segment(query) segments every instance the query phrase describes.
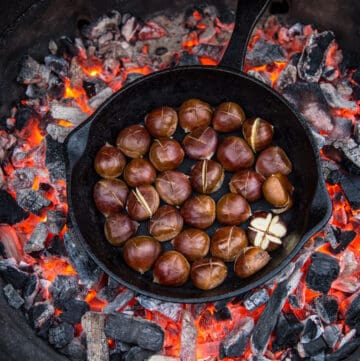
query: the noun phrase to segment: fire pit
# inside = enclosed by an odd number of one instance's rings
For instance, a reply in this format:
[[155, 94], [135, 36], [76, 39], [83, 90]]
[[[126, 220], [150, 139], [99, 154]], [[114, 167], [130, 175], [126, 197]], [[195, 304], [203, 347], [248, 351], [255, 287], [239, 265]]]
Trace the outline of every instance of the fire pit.
[[[249, 43], [246, 67], [248, 73], [277, 90], [301, 113], [311, 127], [321, 155], [324, 175], [333, 205], [333, 214], [327, 226], [310, 240], [292, 263], [262, 287], [240, 297], [206, 304], [179, 304], [161, 301], [137, 294], [116, 283], [99, 269], [83, 249], [67, 220], [66, 183], [62, 144], [69, 133], [83, 122], [112, 94], [136, 78], [164, 68], [193, 64], [216, 65], [220, 60], [232, 32], [234, 2], [210, 2], [206, 5], [186, 5], [176, 2], [173, 9], [161, 11], [161, 2], [156, 2], [151, 9], [134, 5], [114, 6], [111, 2], [83, 7], [80, 0], [77, 12], [69, 1], [60, 9], [71, 15], [45, 36], [36, 31], [8, 51], [15, 61], [0, 60], [5, 78], [1, 88], [0, 173], [0, 238], [2, 291], [0, 299], [0, 316], [4, 324], [1, 333], [1, 358], [25, 359], [35, 348], [38, 360], [58, 359], [85, 360], [254, 360], [357, 360], [360, 346], [358, 314], [360, 310], [359, 199], [360, 150], [359, 111], [359, 70], [350, 65], [355, 57], [340, 48], [332, 31], [294, 21], [288, 24], [286, 15], [271, 15], [269, 11], [260, 21]], [[29, 16], [40, 11], [51, 20], [54, 8], [38, 3], [27, 11]], [[271, 10], [286, 11], [283, 3], [273, 3]], [[6, 43], [12, 36], [10, 31], [4, 33], [1, 42]], [[18, 70], [15, 65], [21, 54]]]

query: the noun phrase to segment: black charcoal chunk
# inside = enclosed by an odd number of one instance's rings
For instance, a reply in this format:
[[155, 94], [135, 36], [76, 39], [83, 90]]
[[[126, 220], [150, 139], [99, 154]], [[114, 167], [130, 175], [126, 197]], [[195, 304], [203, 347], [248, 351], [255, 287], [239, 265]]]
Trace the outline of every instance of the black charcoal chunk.
[[57, 235], [60, 233], [64, 226], [66, 222], [66, 214], [65, 214], [61, 211], [55, 210], [51, 210], [47, 212], [47, 219], [46, 223], [48, 227], [50, 233]]
[[354, 351], [357, 350], [360, 345], [360, 338], [356, 338], [346, 343], [341, 347], [334, 352], [327, 355], [326, 356], [325, 360], [328, 361], [345, 361], [347, 357], [351, 356]]
[[316, 252], [311, 258], [311, 264], [308, 271], [306, 278], [306, 282], [308, 287], [314, 290], [319, 292], [326, 293], [330, 290], [331, 284], [339, 275], [339, 267], [338, 260], [334, 258], [323, 253]]
[[324, 330], [323, 337], [329, 348], [333, 348], [338, 341], [340, 337], [341, 333], [339, 327], [340, 326], [334, 325], [328, 325], [330, 326], [326, 326]]
[[[155, 50], [155, 55], [160, 56], [161, 56], [167, 53], [168, 51], [168, 49], [166, 47], [162, 46], [158, 47]], [[182, 53], [186, 53], [190, 55], [188, 52], [184, 52]]]
[[301, 339], [301, 343], [308, 343], [320, 337], [323, 333], [323, 327], [320, 319], [317, 315], [313, 315], [308, 317], [305, 323], [305, 327], [302, 334]]
[[45, 164], [48, 169], [50, 174], [50, 178], [53, 183], [56, 180], [63, 179], [63, 181], [66, 177], [65, 165], [64, 152], [63, 144], [55, 140], [48, 134], [46, 137], [46, 153]]
[[5, 223], [11, 225], [15, 224], [27, 218], [29, 214], [20, 207], [14, 198], [6, 191], [0, 189], [0, 223]]
[[272, 345], [275, 352], [297, 344], [300, 338], [300, 335], [304, 328], [304, 326], [296, 317], [293, 313], [281, 313], [279, 316], [278, 321], [276, 325], [275, 332], [276, 337]]
[[334, 254], [338, 254], [344, 251], [353, 240], [355, 238], [356, 234], [354, 231], [350, 230], [351, 231], [341, 231], [336, 237], [336, 238], [338, 242], [337, 244], [334, 248], [332, 245], [331, 249], [331, 252]]
[[44, 197], [38, 192], [34, 190], [30, 189], [28, 190], [20, 190], [17, 195], [17, 199], [19, 206], [26, 210], [38, 215], [43, 208], [48, 206], [52, 203], [48, 199]]
[[317, 313], [324, 322], [328, 324], [336, 321], [337, 318], [338, 306], [337, 300], [333, 297], [327, 295], [323, 295], [316, 298], [315, 297], [314, 304], [315, 308], [317, 312]]
[[320, 83], [320, 87], [329, 105], [333, 108], [344, 108], [355, 111], [357, 107], [356, 102], [345, 99], [337, 90], [332, 84], [328, 83]]
[[30, 119], [34, 119], [39, 120], [41, 119], [39, 115], [32, 107], [24, 106], [19, 106], [17, 110], [15, 117], [16, 121], [16, 125], [15, 126], [17, 130], [21, 130], [27, 123]]
[[56, 55], [49, 55], [44, 58], [44, 62], [47, 67], [53, 72], [58, 75], [62, 78], [68, 76], [69, 68], [69, 64], [64, 58], [55, 56]]
[[47, 302], [38, 302], [31, 307], [29, 311], [29, 317], [32, 324], [35, 329], [41, 328], [45, 323], [51, 319], [54, 314], [54, 307], [50, 304]]
[[52, 237], [49, 243], [49, 244], [44, 252], [45, 255], [52, 255], [63, 256], [67, 255], [63, 239], [56, 235], [57, 236]]
[[56, 348], [62, 348], [66, 346], [73, 339], [74, 335], [74, 327], [71, 325], [67, 323], [64, 322], [56, 326], [51, 327], [49, 330], [49, 343], [53, 345]]
[[195, 65], [199, 65], [200, 63], [199, 59], [196, 55], [188, 53], [187, 51], [183, 51], [180, 58], [179, 63], [178, 65], [182, 66]]
[[352, 328], [359, 327], [360, 325], [360, 295], [357, 295], [352, 301], [347, 311], [345, 318], [345, 322], [348, 326]]
[[71, 361], [86, 361], [86, 350], [79, 340], [75, 338], [63, 348], [59, 349], [59, 352], [63, 354], [68, 357]]
[[96, 90], [95, 83], [83, 80], [83, 87], [88, 97], [89, 98], [90, 98], [96, 95]]
[[121, 313], [109, 315], [104, 330], [107, 337], [137, 345], [147, 350], [158, 351], [162, 350], [164, 339], [164, 332], [162, 328], [155, 323], [143, 319], [135, 318]]
[[25, 307], [28, 309], [33, 303], [36, 296], [40, 289], [40, 282], [38, 276], [35, 274], [31, 274], [33, 275], [30, 275], [28, 280], [23, 290], [23, 296], [25, 300]]
[[200, 45], [196, 45], [192, 50], [193, 55], [202, 56], [206, 56], [213, 59], [215, 61], [220, 61], [222, 57], [223, 51], [223, 46], [214, 45], [208, 44], [198, 44]]
[[134, 292], [130, 290], [126, 289], [115, 297], [114, 300], [104, 307], [103, 312], [107, 314], [114, 313], [118, 310], [122, 308], [129, 302], [134, 298]]
[[76, 276], [57, 275], [54, 281], [50, 287], [49, 290], [55, 302], [58, 301], [65, 301], [70, 299], [76, 296], [79, 291], [78, 280]]
[[278, 80], [276, 84], [277, 89], [282, 90], [287, 86], [296, 82], [297, 76], [297, 69], [295, 65], [289, 64], [283, 69], [283, 70], [280, 74]]
[[124, 361], [144, 361], [149, 359], [154, 353], [154, 352], [144, 349], [140, 348], [142, 347], [134, 346], [136, 347], [133, 347], [127, 352], [123, 358]]
[[248, 65], [253, 66], [258, 66], [262, 65], [271, 64], [275, 62], [284, 62], [286, 59], [286, 54], [284, 50], [280, 45], [268, 42], [260, 38], [255, 44], [252, 50], [247, 54], [246, 59]]
[[17, 309], [18, 309], [24, 304], [24, 300], [14, 288], [11, 284], [7, 284], [7, 285], [3, 287], [3, 291], [6, 299], [7, 299], [9, 305], [14, 308]]
[[232, 319], [231, 313], [228, 307], [226, 306], [221, 307], [223, 308], [216, 309], [215, 313], [214, 311], [214, 316], [215, 320], [219, 321], [230, 320]]
[[64, 302], [61, 308], [63, 311], [60, 316], [60, 320], [65, 322], [72, 323], [77, 323], [81, 322], [81, 318], [86, 312], [90, 310], [89, 304], [88, 303], [84, 301], [71, 299], [70, 301]]
[[39, 223], [35, 228], [28, 241], [25, 245], [24, 248], [24, 252], [26, 253], [30, 253], [40, 251], [44, 249], [45, 248], [45, 244], [48, 234], [48, 228], [46, 224], [44, 223]]
[[249, 311], [252, 311], [256, 309], [264, 304], [269, 300], [269, 296], [268, 292], [265, 288], [261, 288], [263, 289], [257, 290], [248, 295], [244, 300], [244, 304], [245, 308]]
[[46, 83], [49, 77], [50, 73], [50, 69], [46, 68], [45, 66], [40, 64], [30, 56], [26, 54], [21, 60], [19, 73], [17, 77], [18, 82], [26, 85], [33, 84], [41, 84]]
[[24, 288], [29, 278], [29, 274], [25, 273], [26, 272], [21, 271], [15, 267], [11, 266], [6, 266], [8, 267], [0, 268], [0, 274], [5, 281], [5, 282], [10, 283], [11, 283], [14, 288], [19, 290]]
[[317, 355], [326, 349], [327, 347], [326, 343], [322, 337], [320, 337], [316, 339], [311, 341], [308, 343], [302, 344], [302, 346], [307, 356], [313, 356]]

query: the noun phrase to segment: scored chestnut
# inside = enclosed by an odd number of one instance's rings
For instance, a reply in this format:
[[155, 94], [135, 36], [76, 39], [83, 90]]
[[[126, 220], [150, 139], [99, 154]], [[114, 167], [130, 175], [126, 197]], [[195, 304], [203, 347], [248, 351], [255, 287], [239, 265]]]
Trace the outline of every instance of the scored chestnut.
[[161, 245], [157, 240], [152, 237], [146, 236], [138, 236], [129, 239], [125, 244], [123, 250], [123, 257], [126, 263], [133, 269], [141, 273], [143, 273], [151, 269], [151, 268], [159, 256], [161, 252]]
[[249, 169], [245, 169], [247, 170], [242, 170], [235, 173], [232, 177], [229, 183], [229, 188], [232, 193], [237, 193], [241, 195], [249, 202], [254, 202], [258, 200], [262, 197], [262, 185], [265, 179], [261, 174]]
[[245, 119], [245, 115], [244, 111], [240, 105], [234, 102], [224, 102], [219, 105], [214, 112], [213, 118], [212, 120], [214, 129], [219, 132], [232, 132], [240, 129]]
[[288, 157], [283, 149], [277, 146], [273, 146], [268, 148], [267, 148], [260, 153], [256, 162], [256, 171], [265, 177], [269, 177], [271, 175], [278, 172], [287, 175], [292, 172], [292, 164]]
[[213, 111], [211, 106], [207, 103], [199, 99], [188, 99], [182, 103], [179, 109], [179, 123], [185, 132], [189, 132], [199, 127], [206, 127], [210, 125]]
[[129, 191], [127, 185], [122, 181], [118, 179], [102, 179], [95, 184], [93, 191], [93, 198], [97, 209], [106, 216], [116, 213], [122, 210], [125, 206]]
[[248, 168], [252, 166], [254, 162], [254, 154], [249, 146], [244, 139], [236, 136], [229, 136], [223, 140], [220, 144], [217, 150], [217, 158], [226, 171], [236, 171], [241, 169]]
[[263, 119], [259, 117], [255, 117], [245, 120], [242, 126], [242, 132], [245, 139], [255, 153], [262, 150], [269, 146], [272, 141], [273, 135], [273, 127], [270, 123]]
[[210, 245], [210, 239], [207, 233], [199, 229], [193, 228], [186, 229], [176, 236], [172, 242], [174, 248], [185, 256], [189, 261], [194, 261], [207, 255]]
[[217, 229], [212, 237], [211, 241], [210, 252], [212, 256], [217, 257], [227, 262], [234, 261], [234, 260], [241, 249], [247, 247], [248, 243], [245, 231], [243, 229], [236, 226], [228, 226]]
[[159, 195], [154, 187], [150, 185], [144, 185], [136, 188], [130, 191], [127, 202], [126, 209], [128, 213], [131, 218], [138, 221], [142, 221], [152, 217], [159, 207], [160, 201]]
[[150, 184], [154, 182], [156, 177], [156, 170], [149, 161], [143, 158], [133, 158], [127, 165], [124, 170], [123, 178], [128, 185], [132, 187], [137, 187], [143, 185]]
[[169, 138], [162, 138], [158, 139], [155, 139], [151, 146], [149, 154], [149, 158], [154, 167], [159, 171], [172, 170], [180, 166], [183, 161], [185, 153], [180, 144], [176, 140]]
[[101, 176], [105, 178], [115, 178], [121, 175], [123, 171], [126, 164], [126, 159], [122, 152], [117, 148], [107, 143], [97, 152], [94, 162], [95, 171]]
[[197, 196], [190, 198], [186, 200], [181, 209], [181, 214], [184, 220], [184, 222], [190, 226], [197, 228], [204, 229], [211, 226], [215, 219], [215, 202], [211, 197], [202, 194]]
[[144, 126], [138, 125], [131, 125], [121, 130], [117, 136], [116, 145], [125, 155], [131, 158], [138, 158], [142, 156], [148, 152], [150, 145], [151, 141], [151, 137], [149, 133]]
[[156, 283], [167, 286], [180, 286], [184, 284], [188, 280], [190, 272], [190, 265], [184, 256], [180, 253], [176, 251], [167, 251], [162, 254], [157, 260], [153, 268], [153, 281]]
[[191, 186], [189, 180], [185, 174], [177, 171], [170, 170], [162, 173], [156, 178], [155, 182], [155, 186], [162, 200], [167, 203], [171, 205], [180, 205], [190, 196], [191, 192]]
[[204, 258], [198, 260], [194, 262], [191, 268], [191, 279], [194, 285], [198, 288], [204, 290], [209, 290], [215, 288], [223, 283], [228, 273], [227, 267], [223, 261], [219, 259], [215, 258]]
[[211, 160], [203, 160], [198, 162], [197, 162], [191, 170], [190, 175], [190, 181], [192, 186], [194, 190], [200, 193], [209, 194], [215, 192], [221, 188], [224, 178], [224, 172], [222, 166], [218, 162]]
[[156, 239], [161, 242], [170, 240], [176, 236], [180, 233], [183, 227], [183, 219], [179, 212], [175, 207], [168, 205], [164, 205], [157, 210], [149, 222], [148, 227], [149, 233]]
[[183, 147], [185, 151], [189, 158], [196, 159], [210, 159], [214, 154], [216, 150], [218, 142], [218, 136], [214, 129], [210, 127], [200, 127], [192, 131], [185, 136], [182, 142]]
[[257, 272], [261, 269], [266, 266], [266, 264], [270, 261], [270, 257], [268, 252], [259, 247], [248, 247], [241, 250], [235, 260], [234, 265], [234, 271], [239, 278], [245, 278], [249, 277]]
[[148, 130], [152, 136], [156, 138], [163, 137], [168, 137], [172, 136], [175, 132], [177, 127], [178, 121], [178, 116], [176, 111], [172, 108], [168, 106], [162, 106], [155, 109], [148, 113], [145, 118], [145, 125]]
[[216, 206], [216, 217], [219, 222], [226, 225], [235, 225], [240, 224], [246, 221], [251, 215], [251, 209], [247, 201], [240, 195], [233, 193], [227, 193], [220, 198]]
[[115, 214], [108, 217], [105, 222], [104, 229], [105, 236], [109, 243], [115, 246], [119, 246], [123, 244], [131, 237], [135, 234], [138, 228], [138, 223], [130, 219], [128, 215], [122, 214]]

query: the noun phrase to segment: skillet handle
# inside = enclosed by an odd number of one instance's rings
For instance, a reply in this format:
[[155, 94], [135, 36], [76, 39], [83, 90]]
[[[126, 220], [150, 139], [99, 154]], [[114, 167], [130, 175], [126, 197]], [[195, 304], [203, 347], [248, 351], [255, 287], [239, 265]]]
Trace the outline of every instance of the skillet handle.
[[243, 0], [239, 0], [237, 6], [234, 30], [227, 48], [218, 66], [230, 68], [238, 72], [242, 70], [243, 71], [248, 42], [254, 27], [271, 0], [253, 0], [249, 1]]

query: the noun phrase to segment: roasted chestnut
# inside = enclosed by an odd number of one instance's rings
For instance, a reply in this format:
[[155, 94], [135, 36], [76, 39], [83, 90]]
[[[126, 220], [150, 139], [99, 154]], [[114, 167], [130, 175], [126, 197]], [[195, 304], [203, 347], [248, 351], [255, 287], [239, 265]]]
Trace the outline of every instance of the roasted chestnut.
[[245, 119], [245, 115], [244, 111], [241, 106], [234, 102], [224, 102], [219, 105], [214, 112], [213, 118], [212, 120], [214, 129], [219, 132], [232, 132], [240, 129]]
[[145, 120], [145, 125], [148, 130], [153, 137], [157, 138], [164, 137], [168, 137], [172, 136], [175, 132], [177, 127], [178, 121], [178, 116], [176, 111], [172, 108], [168, 106], [163, 106], [153, 110], [146, 115]]
[[95, 204], [98, 210], [106, 216], [116, 213], [122, 210], [125, 206], [129, 190], [126, 184], [122, 181], [118, 179], [102, 179], [95, 184], [93, 191], [93, 196]]
[[257, 152], [262, 150], [269, 146], [272, 141], [273, 135], [273, 127], [270, 123], [263, 119], [258, 117], [253, 117], [244, 121], [242, 128], [243, 136], [254, 152]]
[[184, 151], [181, 146], [176, 140], [169, 138], [161, 138], [159, 139], [155, 139], [151, 146], [149, 154], [149, 158], [154, 167], [159, 171], [172, 170], [180, 166], [183, 161], [184, 157]]
[[264, 181], [264, 177], [258, 173], [252, 170], [246, 169], [247, 170], [242, 170], [235, 173], [232, 177], [229, 183], [229, 188], [232, 193], [237, 193], [241, 195], [249, 202], [254, 202], [258, 200], [262, 197], [262, 185]]
[[224, 281], [227, 276], [228, 271], [227, 267], [223, 261], [219, 259], [215, 258], [204, 258], [198, 260], [194, 262], [191, 268], [191, 279], [194, 285], [198, 288], [204, 290], [209, 290], [214, 288], [220, 285]]
[[189, 261], [194, 261], [207, 255], [210, 245], [210, 239], [207, 233], [199, 229], [193, 228], [188, 228], [176, 236], [172, 242], [174, 248], [185, 256]]
[[136, 188], [130, 191], [127, 202], [126, 208], [129, 215], [132, 219], [139, 221], [145, 220], [153, 216], [159, 207], [160, 200], [158, 194], [156, 190], [153, 186], [149, 185], [144, 185]]
[[207, 103], [201, 100], [197, 99], [189, 99], [182, 103], [179, 109], [179, 123], [185, 132], [189, 132], [199, 127], [206, 127], [210, 125], [213, 111], [211, 106]]
[[197, 228], [204, 229], [211, 226], [215, 219], [215, 201], [210, 197], [206, 195], [200, 195], [193, 197], [186, 200], [181, 209], [181, 214], [184, 220], [184, 222], [190, 226]]
[[236, 171], [241, 169], [248, 168], [252, 166], [254, 162], [254, 155], [252, 151], [249, 146], [244, 139], [236, 136], [229, 136], [223, 140], [220, 144], [217, 151], [217, 157], [220, 162], [226, 171]]
[[161, 173], [156, 179], [155, 182], [155, 186], [162, 200], [167, 203], [171, 205], [180, 205], [190, 196], [191, 192], [191, 186], [189, 180], [185, 174], [177, 171], [170, 171], [172, 170]]
[[190, 266], [188, 262], [184, 256], [180, 253], [176, 251], [167, 251], [162, 254], [157, 260], [154, 266], [153, 270], [154, 282], [162, 285], [169, 286], [180, 286], [184, 284], [188, 280], [190, 272]]
[[247, 247], [248, 243], [245, 231], [243, 229], [236, 226], [228, 226], [217, 229], [212, 237], [211, 241], [210, 252], [212, 256], [217, 257], [227, 262], [234, 261], [234, 260], [241, 249]]
[[256, 171], [261, 174], [265, 177], [268, 177], [273, 174], [278, 172], [287, 175], [292, 171], [292, 166], [291, 162], [287, 156], [283, 149], [277, 146], [273, 146], [264, 150], [260, 153], [256, 162]]
[[200, 193], [209, 194], [215, 192], [220, 189], [224, 179], [224, 172], [222, 166], [218, 162], [210, 160], [203, 160], [198, 162], [197, 162], [190, 172], [190, 181], [192, 186], [194, 190]]
[[120, 131], [117, 137], [116, 144], [119, 149], [127, 156], [131, 158], [137, 158], [142, 156], [148, 152], [150, 145], [151, 141], [151, 137], [145, 127], [140, 125], [132, 125], [125, 128]]
[[108, 217], [105, 222], [104, 229], [105, 236], [109, 243], [115, 246], [119, 246], [123, 244], [131, 237], [136, 233], [138, 227], [138, 223], [130, 219], [128, 215], [122, 214], [115, 214]]
[[132, 187], [137, 187], [141, 185], [145, 185], [153, 183], [156, 177], [156, 170], [149, 161], [143, 158], [135, 158], [130, 161], [127, 165], [124, 170], [123, 178], [128, 185]]
[[117, 148], [107, 143], [97, 152], [94, 163], [95, 171], [101, 176], [105, 178], [115, 178], [121, 175], [126, 164], [126, 159], [122, 152]]
[[216, 206], [216, 217], [219, 222], [226, 225], [235, 225], [240, 224], [246, 221], [251, 215], [251, 209], [247, 201], [240, 195], [232, 193], [227, 193], [220, 198]]
[[156, 239], [161, 242], [166, 241], [172, 239], [180, 233], [183, 227], [183, 219], [179, 212], [174, 206], [164, 205], [157, 210], [149, 222], [148, 229], [150, 234]]
[[280, 208], [286, 208], [283, 210], [289, 209], [292, 205], [292, 200], [291, 196], [293, 192], [294, 188], [286, 176], [280, 173], [275, 173], [269, 177], [265, 180], [262, 186], [262, 190], [265, 200], [274, 206]]
[[201, 127], [195, 129], [185, 136], [182, 142], [182, 144], [186, 154], [193, 159], [210, 159], [214, 154], [216, 150], [218, 142], [218, 136], [214, 129], [210, 127]]
[[234, 265], [234, 271], [239, 278], [245, 278], [249, 277], [257, 272], [265, 266], [269, 262], [270, 258], [268, 252], [259, 247], [248, 247], [241, 250], [235, 260]]
[[123, 257], [126, 263], [133, 269], [141, 273], [143, 273], [151, 269], [151, 268], [159, 256], [161, 252], [161, 245], [157, 240], [152, 237], [146, 236], [138, 236], [129, 239], [125, 244], [123, 250]]

